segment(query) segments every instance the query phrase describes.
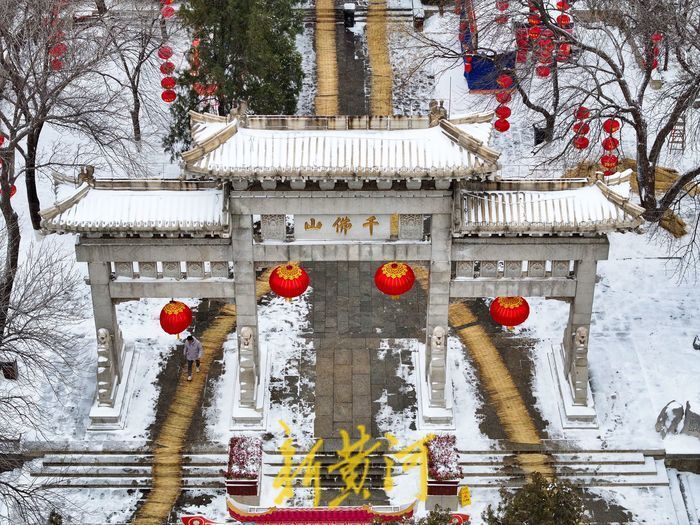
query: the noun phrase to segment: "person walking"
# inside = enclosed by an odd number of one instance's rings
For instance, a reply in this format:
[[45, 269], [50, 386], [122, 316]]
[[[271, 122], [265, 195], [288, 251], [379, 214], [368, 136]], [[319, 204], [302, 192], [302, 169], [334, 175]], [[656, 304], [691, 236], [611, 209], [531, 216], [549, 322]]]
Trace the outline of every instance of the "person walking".
[[188, 375], [187, 380], [192, 381], [192, 374], [193, 364], [196, 364], [196, 372], [200, 372], [200, 360], [203, 354], [203, 348], [201, 342], [189, 334], [186, 339], [184, 345], [184, 356], [187, 361], [187, 369]]

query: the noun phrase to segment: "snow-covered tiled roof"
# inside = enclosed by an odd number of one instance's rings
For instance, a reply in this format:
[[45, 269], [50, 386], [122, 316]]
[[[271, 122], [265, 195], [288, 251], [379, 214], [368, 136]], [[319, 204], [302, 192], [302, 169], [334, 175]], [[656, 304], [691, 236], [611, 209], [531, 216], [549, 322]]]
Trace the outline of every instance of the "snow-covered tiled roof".
[[[192, 119], [194, 148], [182, 154], [188, 171], [222, 177], [304, 179], [345, 178], [360, 177], [370, 179], [389, 177], [394, 178], [442, 178], [465, 179], [497, 171], [499, 154], [487, 146], [492, 129], [490, 114], [462, 118], [455, 123], [442, 120], [439, 125], [428, 127], [426, 119], [422, 119], [420, 129], [390, 129], [388, 123], [386, 129], [343, 129], [318, 126], [298, 130], [299, 122], [290, 116], [286, 129], [266, 129], [235, 119], [231, 121], [197, 117]], [[285, 117], [270, 117], [268, 121], [276, 123]]]
[[592, 233], [631, 229], [641, 225], [642, 208], [632, 203], [598, 180], [596, 183], [576, 188], [543, 191], [493, 190], [495, 191], [462, 190], [462, 223], [460, 233], [466, 235], [539, 234], [559, 234]]
[[43, 228], [50, 231], [61, 232], [116, 234], [144, 233], [174, 235], [181, 234], [204, 235], [222, 235], [228, 231], [228, 212], [224, 211], [224, 199], [223, 190], [213, 189], [192, 190], [170, 189], [121, 189], [93, 188], [84, 183], [74, 194], [50, 208], [41, 211]]

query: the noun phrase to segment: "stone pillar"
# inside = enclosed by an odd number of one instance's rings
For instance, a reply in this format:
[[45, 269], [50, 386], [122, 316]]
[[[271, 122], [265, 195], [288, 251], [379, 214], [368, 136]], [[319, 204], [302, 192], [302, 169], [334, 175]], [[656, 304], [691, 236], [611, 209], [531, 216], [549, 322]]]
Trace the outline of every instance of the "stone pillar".
[[577, 283], [575, 296], [570, 304], [569, 317], [565, 331], [563, 344], [564, 352], [564, 368], [572, 393], [574, 404], [583, 406], [587, 405], [588, 385], [588, 372], [587, 353], [596, 275], [597, 261], [590, 259], [577, 261], [575, 271]]
[[[241, 407], [255, 408], [256, 400], [255, 398], [260, 368], [260, 357], [258, 346], [257, 300], [255, 291], [256, 281], [255, 267], [253, 257], [253, 240], [252, 215], [233, 215], [231, 236], [233, 249], [235, 298], [239, 344], [239, 363], [239, 384], [240, 392], [239, 403]], [[245, 327], [247, 343], [245, 349], [241, 347], [243, 339], [242, 328]]]
[[[434, 214], [431, 221], [431, 254], [427, 312], [426, 341], [426, 364], [427, 381], [430, 386], [430, 405], [434, 407], [446, 407], [445, 384], [445, 370], [446, 352], [433, 356], [431, 338], [436, 327], [448, 327], [449, 290], [451, 275], [451, 214]], [[434, 362], [439, 359], [441, 363]]]
[[111, 374], [114, 380], [112, 388], [116, 387], [123, 378], [124, 371], [123, 354], [124, 347], [121, 332], [119, 328], [115, 305], [110, 295], [109, 286], [111, 270], [109, 263], [88, 263], [88, 269], [96, 333], [102, 329], [107, 330], [111, 337], [111, 343], [106, 347], [110, 350], [101, 352], [100, 359], [109, 359], [108, 363], [101, 363], [111, 370]]

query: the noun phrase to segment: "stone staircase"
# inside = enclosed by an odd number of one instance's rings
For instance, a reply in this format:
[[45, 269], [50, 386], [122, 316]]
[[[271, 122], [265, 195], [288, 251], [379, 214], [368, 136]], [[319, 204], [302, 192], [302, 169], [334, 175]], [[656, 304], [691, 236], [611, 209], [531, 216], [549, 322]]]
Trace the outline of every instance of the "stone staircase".
[[[44, 455], [29, 474], [49, 488], [64, 487], [85, 489], [90, 488], [115, 489], [151, 489], [152, 462], [153, 458], [152, 454], [111, 452], [107, 453], [93, 452], [61, 452]], [[182, 473], [184, 489], [225, 489], [223, 472], [227, 463], [227, 454], [219, 453], [193, 453], [183, 455]]]
[[[661, 486], [669, 486], [669, 480], [662, 456], [635, 451], [560, 451], [551, 453], [552, 465], [557, 475], [562, 478], [584, 487], [634, 486], [638, 487]], [[491, 452], [477, 451], [460, 451], [460, 463], [463, 473], [462, 483], [470, 487], [486, 487], [517, 486], [524, 483], [525, 475], [518, 466], [514, 452], [495, 451]], [[530, 452], [519, 452], [524, 455]]]
[[[50, 487], [132, 489], [148, 489], [151, 485], [152, 455], [147, 453], [113, 452], [57, 452], [46, 454], [35, 462], [30, 474]], [[661, 454], [635, 451], [559, 451], [551, 454], [553, 469], [562, 478], [585, 487], [629, 486], [634, 487], [669, 486], [669, 479]], [[488, 487], [517, 486], [525, 482], [525, 475], [518, 466], [515, 453], [511, 451], [460, 451], [460, 465], [464, 474], [461, 483], [471, 487]], [[224, 489], [223, 473], [227, 460], [226, 453], [188, 453], [183, 456], [183, 489]], [[346, 485], [337, 471], [329, 474], [328, 467], [339, 460], [333, 450], [317, 452], [316, 459], [321, 465], [321, 485], [328, 489], [340, 489]], [[383, 454], [372, 454], [365, 485], [375, 495], [383, 494], [383, 485], [387, 467]], [[283, 465], [284, 457], [277, 451], [265, 451], [262, 473], [264, 477], [275, 477]], [[391, 472], [395, 478], [402, 475], [400, 467], [394, 464]], [[303, 459], [305, 453], [301, 452], [293, 458], [296, 466]]]

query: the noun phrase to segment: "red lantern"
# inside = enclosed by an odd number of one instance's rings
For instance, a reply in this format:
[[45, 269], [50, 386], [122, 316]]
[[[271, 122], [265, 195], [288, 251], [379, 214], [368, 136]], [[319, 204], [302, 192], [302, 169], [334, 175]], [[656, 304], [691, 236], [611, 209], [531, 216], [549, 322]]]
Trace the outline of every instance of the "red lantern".
[[161, 46], [158, 51], [158, 57], [163, 60], [167, 60], [173, 56], [173, 50], [168, 46]]
[[663, 39], [663, 34], [659, 32], [654, 32], [651, 37], [652, 42], [655, 44], [656, 44], [660, 43]]
[[502, 25], [507, 23], [509, 18], [508, 17], [507, 15], [501, 15], [497, 17], [496, 18], [495, 20], [497, 24], [501, 24]]
[[541, 21], [540, 15], [536, 14], [532, 14], [528, 16], [528, 23], [533, 26], [540, 25]]
[[63, 66], [63, 61], [57, 58], [53, 58], [55, 59], [50, 60], [50, 68], [54, 71], [58, 71], [62, 70]]
[[205, 85], [199, 82], [195, 82], [193, 85], [193, 88], [196, 93], [201, 96], [204, 96], [206, 92], [206, 88]]
[[496, 1], [496, 6], [497, 10], [502, 12], [507, 10], [509, 7], [509, 2], [501, 0]]
[[577, 135], [573, 140], [573, 147], [580, 150], [585, 149], [589, 146], [589, 139], [586, 137], [581, 135]]
[[491, 303], [490, 310], [491, 317], [498, 324], [511, 328], [523, 323], [529, 317], [529, 305], [523, 297], [516, 296], [514, 297], [498, 297]]
[[380, 266], [377, 270], [374, 279], [376, 287], [383, 293], [397, 300], [399, 296], [409, 291], [412, 287], [415, 281], [415, 276], [411, 267], [405, 263], [393, 261]]
[[270, 275], [269, 280], [270, 287], [274, 293], [290, 300], [303, 294], [309, 286], [310, 279], [306, 271], [296, 264], [288, 263], [289, 264], [277, 266]]
[[603, 124], [603, 128], [605, 132], [611, 134], [617, 132], [620, 128], [620, 123], [619, 121], [615, 119], [610, 118], [605, 120]]
[[472, 68], [472, 64], [469, 62], [465, 62], [464, 65], [464, 72], [467, 73], [471, 72]]
[[616, 173], [616, 170], [612, 169], [608, 169], [610, 170], [605, 170], [603, 173], [604, 176], [608, 176], [612, 175]]
[[500, 105], [496, 108], [495, 113], [499, 118], [500, 119], [507, 119], [511, 114], [511, 110], [508, 106], [502, 105]]
[[174, 62], [166, 61], [160, 65], [160, 69], [161, 73], [165, 75], [169, 75], [174, 72], [175, 68]]
[[510, 127], [509, 121], [503, 118], [498, 118], [494, 123], [494, 128], [498, 131], [502, 133], [507, 131]]
[[[11, 184], [10, 194], [10, 198], [14, 196], [16, 194], [17, 190], [16, 186], [13, 184], [12, 186]], [[0, 195], [2, 195], [2, 191], [0, 188]]]
[[165, 19], [170, 18], [175, 14], [175, 10], [172, 6], [168, 5], [165, 5], [161, 10], [161, 14]]
[[164, 77], [161, 81], [161, 85], [163, 89], [172, 89], [174, 88], [176, 84], [176, 78], [172, 77], [167, 76], [169, 77]]
[[167, 103], [171, 103], [175, 101], [177, 97], [177, 96], [176, 92], [170, 89], [167, 89], [162, 92], [161, 97], [163, 101]]
[[165, 332], [172, 335], [178, 334], [185, 330], [190, 326], [193, 317], [191, 309], [184, 303], [172, 300], [162, 308], [160, 315], [160, 325]]
[[508, 91], [501, 91], [497, 93], [496, 94], [496, 100], [501, 104], [505, 104], [511, 101], [512, 97], [510, 92]]
[[513, 79], [510, 75], [504, 74], [500, 74], [497, 79], [497, 83], [500, 87], [504, 88], [508, 88], [512, 86], [513, 84]]
[[575, 112], [575, 118], [580, 120], [588, 118], [590, 115], [590, 110], [584, 106], [580, 106]]
[[65, 54], [67, 50], [67, 46], [65, 43], [61, 42], [54, 45], [49, 49], [49, 53], [52, 57], [56, 57], [58, 58]]
[[562, 27], [566, 27], [570, 25], [571, 21], [571, 20], [570, 16], [565, 14], [560, 14], [556, 19], [557, 24]]
[[0, 147], [2, 147], [5, 141], [5, 136], [1, 134], [0, 135]]
[[607, 169], [615, 168], [618, 164], [618, 156], [611, 154], [606, 154], [601, 157], [600, 162], [603, 167]]
[[606, 137], [602, 142], [603, 149], [607, 151], [612, 151], [616, 149], [619, 145], [619, 140], [613, 137]]
[[536, 75], [542, 78], [548, 77], [550, 74], [550, 68], [547, 66], [542, 65], [536, 67]]
[[528, 34], [529, 38], [533, 40], [537, 39], [541, 35], [542, 31], [541, 27], [537, 26], [533, 26], [535, 27], [531, 27], [528, 31]]
[[571, 7], [569, 3], [564, 0], [559, 0], [556, 4], [557, 9], [561, 11], [565, 11], [569, 9]]
[[173, 0], [161, 0], [161, 4], [165, 5], [169, 5], [173, 3], [175, 1]]
[[590, 129], [590, 127], [588, 123], [581, 121], [580, 122], [576, 122], [573, 126], [573, 130], [575, 134], [585, 135], [589, 133]]

